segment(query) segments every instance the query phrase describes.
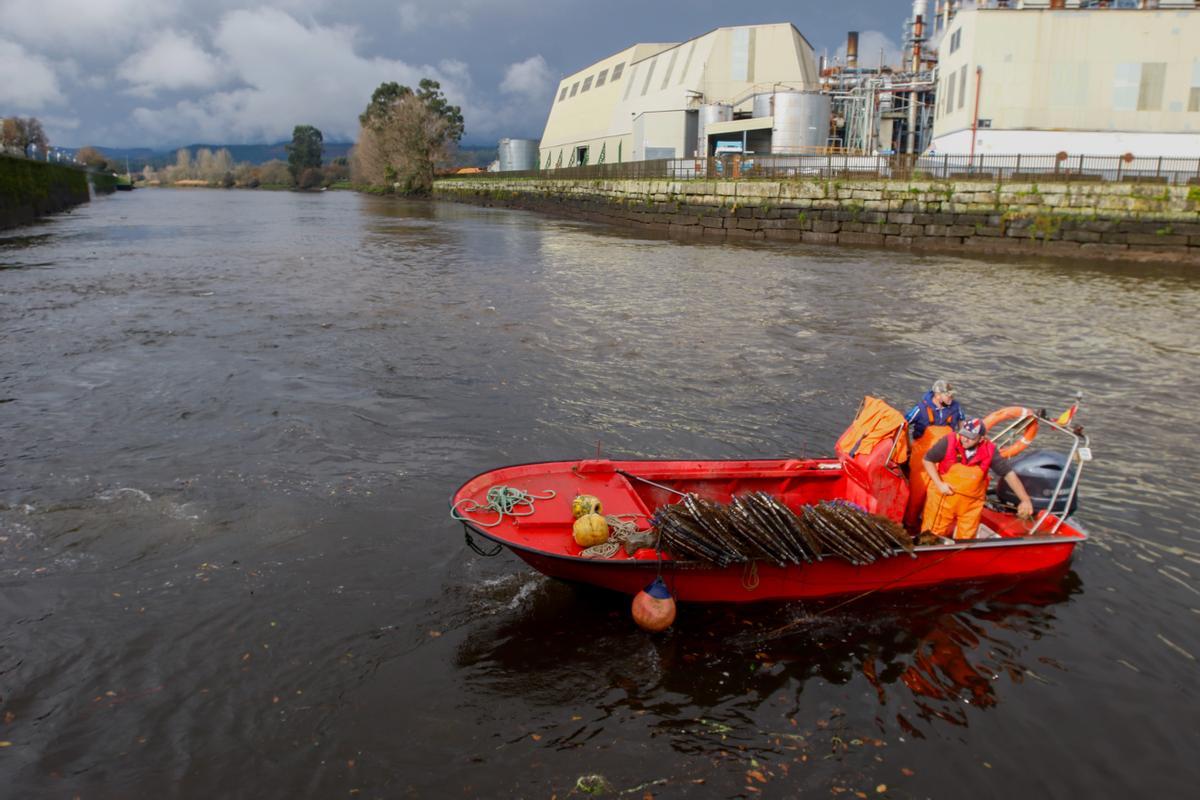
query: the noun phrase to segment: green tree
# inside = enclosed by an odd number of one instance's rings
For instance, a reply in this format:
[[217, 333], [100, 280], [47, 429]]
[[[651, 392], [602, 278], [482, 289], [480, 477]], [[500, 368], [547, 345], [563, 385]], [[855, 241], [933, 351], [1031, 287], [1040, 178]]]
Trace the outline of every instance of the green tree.
[[450, 104], [442, 93], [438, 82], [422, 78], [417, 91], [394, 82], [385, 82], [376, 89], [360, 118], [360, 135], [351, 160], [356, 181], [396, 189], [407, 194], [426, 194], [431, 191], [435, 165], [449, 160], [465, 129], [460, 107]]
[[300, 184], [300, 176], [308, 169], [320, 169], [322, 161], [323, 139], [321, 131], [310, 125], [298, 125], [294, 127], [292, 143], [288, 147], [288, 169], [292, 176], [293, 182]]

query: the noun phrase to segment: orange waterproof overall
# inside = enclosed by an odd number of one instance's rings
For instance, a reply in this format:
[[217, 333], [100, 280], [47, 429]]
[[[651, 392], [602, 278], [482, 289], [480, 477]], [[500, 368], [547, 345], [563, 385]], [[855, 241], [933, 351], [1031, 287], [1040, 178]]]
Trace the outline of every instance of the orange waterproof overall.
[[911, 531], [918, 530], [917, 526], [922, 517], [929, 485], [929, 479], [923, 465], [923, 460], [926, 453], [933, 445], [946, 435], [952, 432], [952, 427], [932, 424], [934, 413], [932, 409], [925, 408], [930, 423], [926, 428], [922, 436], [912, 442], [909, 461], [909, 470], [910, 492], [904, 520], [905, 526]]
[[[949, 443], [947, 460], [938, 466], [942, 480], [952, 488], [953, 494], [946, 496], [931, 486], [928, 491], [923, 514], [921, 528], [940, 536], [949, 536], [952, 530], [954, 539], [974, 539], [979, 526], [989, 481], [988, 470], [994, 452], [979, 454], [978, 463], [968, 464], [961, 457], [961, 446], [955, 441]], [[995, 449], [990, 442], [985, 441], [980, 446]]]

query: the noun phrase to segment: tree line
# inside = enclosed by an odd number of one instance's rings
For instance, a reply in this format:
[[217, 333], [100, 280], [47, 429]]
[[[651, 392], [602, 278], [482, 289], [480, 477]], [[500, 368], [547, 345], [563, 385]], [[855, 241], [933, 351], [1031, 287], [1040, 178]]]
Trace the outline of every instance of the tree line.
[[[234, 163], [229, 150], [200, 148], [193, 157], [188, 149], [177, 150], [175, 163], [156, 170], [147, 164], [140, 177], [150, 184], [202, 183], [215, 186], [253, 188], [264, 186], [312, 189], [349, 181], [358, 186], [384, 192], [417, 195], [429, 195], [437, 169], [449, 165], [465, 131], [461, 107], [449, 103], [436, 80], [421, 79], [416, 90], [392, 81], [379, 84], [359, 119], [359, 137], [348, 158], [338, 158], [323, 164], [323, 134], [312, 125], [295, 125], [287, 161], [275, 160], [259, 165]], [[0, 127], [4, 147], [19, 148], [28, 156], [34, 147], [47, 148], [49, 143], [37, 118], [6, 117]], [[121, 172], [123, 165], [94, 146], [84, 146], [76, 154], [76, 159], [94, 170]]]

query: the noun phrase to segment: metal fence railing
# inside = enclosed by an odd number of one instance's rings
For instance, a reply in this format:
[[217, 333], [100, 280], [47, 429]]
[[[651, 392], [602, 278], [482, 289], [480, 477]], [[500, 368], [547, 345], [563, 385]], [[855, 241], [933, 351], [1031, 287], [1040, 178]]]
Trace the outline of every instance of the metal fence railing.
[[1068, 155], [1062, 153], [1055, 155], [904, 155], [882, 156], [856, 155], [730, 155], [708, 158], [681, 158], [588, 165], [554, 169], [478, 173], [463, 177], [490, 179], [532, 178], [574, 180], [633, 179], [829, 179], [972, 180], [998, 182], [1074, 181], [1124, 182], [1175, 185], [1200, 185], [1200, 158]]

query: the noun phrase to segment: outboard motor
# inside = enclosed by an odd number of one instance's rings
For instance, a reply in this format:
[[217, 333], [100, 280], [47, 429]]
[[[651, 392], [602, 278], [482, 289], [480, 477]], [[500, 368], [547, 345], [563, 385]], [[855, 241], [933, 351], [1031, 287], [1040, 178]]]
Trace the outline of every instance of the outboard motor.
[[[1043, 510], [1048, 508], [1065, 469], [1068, 475], [1062, 482], [1062, 492], [1050, 513], [1061, 514], [1065, 508], [1068, 515], [1074, 514], [1078, 506], [1078, 493], [1071, 500], [1071, 507], [1067, 510], [1067, 501], [1077, 468], [1068, 462], [1068, 457], [1060, 453], [1047, 451], [1031, 451], [1015, 457], [1011, 460], [1012, 466], [1029, 495], [1035, 510]], [[1019, 503], [1018, 497], [1001, 478], [996, 482], [995, 493], [1000, 504], [1015, 509]]]

